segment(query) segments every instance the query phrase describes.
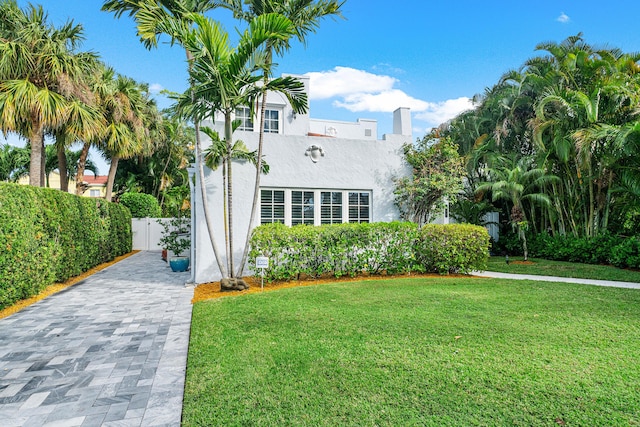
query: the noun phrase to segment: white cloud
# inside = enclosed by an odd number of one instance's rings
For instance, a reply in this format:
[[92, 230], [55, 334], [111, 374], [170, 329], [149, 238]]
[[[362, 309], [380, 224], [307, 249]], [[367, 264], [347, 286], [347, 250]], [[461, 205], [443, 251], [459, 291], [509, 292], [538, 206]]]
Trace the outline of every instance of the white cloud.
[[435, 103], [429, 102], [427, 108], [415, 115], [416, 120], [421, 120], [427, 122], [430, 126], [435, 127], [455, 117], [463, 112], [474, 108], [472, 99], [465, 97], [461, 97], [456, 99], [452, 99]]
[[373, 112], [392, 112], [399, 107], [407, 107], [414, 111], [423, 111], [428, 107], [429, 103], [412, 97], [400, 90], [394, 89], [373, 93], [357, 93], [344, 96], [344, 101], [334, 101], [333, 105], [337, 107], [348, 109], [349, 111], [356, 112], [368, 111]]
[[332, 70], [319, 72], [310, 72], [306, 74], [310, 79], [310, 98], [314, 100], [333, 99], [332, 106], [339, 108], [343, 108], [353, 112], [391, 113], [400, 107], [410, 108], [416, 120], [426, 122], [424, 128], [435, 127], [453, 118], [460, 113], [473, 108], [472, 99], [464, 97], [438, 102], [430, 102], [412, 97], [403, 91], [393, 87], [399, 82], [396, 78], [347, 67], [336, 67]]
[[325, 99], [363, 93], [377, 93], [389, 90], [396, 84], [397, 80], [393, 77], [373, 74], [368, 72], [347, 67], [336, 67], [332, 70], [319, 72], [311, 72], [304, 74], [310, 78], [310, 97], [312, 100]]
[[164, 88], [161, 84], [157, 83], [154, 83], [150, 85], [149, 88], [150, 93], [155, 94], [157, 94], [161, 92]]
[[570, 17], [563, 12], [562, 12], [556, 20], [561, 23], [566, 23], [570, 22]]

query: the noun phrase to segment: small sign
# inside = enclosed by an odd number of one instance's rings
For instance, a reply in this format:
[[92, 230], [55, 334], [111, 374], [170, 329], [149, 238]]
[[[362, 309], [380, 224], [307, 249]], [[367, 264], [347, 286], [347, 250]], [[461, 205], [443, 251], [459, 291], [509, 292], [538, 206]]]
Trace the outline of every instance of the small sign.
[[261, 269], [269, 268], [269, 259], [268, 257], [260, 256], [258, 257], [256, 257], [256, 268], [263, 268]]

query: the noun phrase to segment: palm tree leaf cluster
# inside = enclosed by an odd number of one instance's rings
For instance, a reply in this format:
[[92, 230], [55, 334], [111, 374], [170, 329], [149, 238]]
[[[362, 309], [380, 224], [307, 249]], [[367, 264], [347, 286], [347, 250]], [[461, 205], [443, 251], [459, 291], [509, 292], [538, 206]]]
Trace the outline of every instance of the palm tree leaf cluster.
[[[110, 199], [119, 160], [151, 155], [159, 141], [164, 138], [161, 117], [146, 85], [122, 75], [101, 63], [97, 54], [78, 50], [84, 38], [82, 26], [70, 20], [57, 28], [48, 22], [48, 16], [41, 6], [28, 5], [25, 9], [19, 8], [15, 0], [3, 0], [0, 4], [0, 128], [4, 133], [13, 132], [27, 139], [30, 150], [29, 181], [31, 185], [44, 186], [46, 175], [54, 168], [60, 172], [61, 190], [67, 191], [70, 170], [76, 179], [76, 193], [82, 195], [84, 171], [92, 163], [87, 159], [90, 147], [96, 147], [110, 163], [106, 198]], [[46, 136], [53, 138], [57, 157], [55, 168], [47, 157]], [[69, 159], [70, 147], [75, 144], [82, 144], [78, 159]]]
[[442, 126], [440, 131], [458, 144], [461, 154], [465, 156], [468, 182], [477, 197], [494, 202], [509, 216], [513, 205], [522, 211], [523, 219], [512, 223], [526, 223], [533, 232], [547, 232], [590, 237], [606, 231], [619, 232], [626, 216], [640, 209], [640, 202], [632, 190], [640, 187], [639, 161], [640, 125], [640, 54], [623, 52], [617, 48], [591, 46], [578, 34], [559, 43], [549, 42], [540, 43], [535, 49], [543, 54], [526, 61], [519, 70], [512, 70], [504, 74], [499, 82], [474, 99], [476, 108], [464, 113]]

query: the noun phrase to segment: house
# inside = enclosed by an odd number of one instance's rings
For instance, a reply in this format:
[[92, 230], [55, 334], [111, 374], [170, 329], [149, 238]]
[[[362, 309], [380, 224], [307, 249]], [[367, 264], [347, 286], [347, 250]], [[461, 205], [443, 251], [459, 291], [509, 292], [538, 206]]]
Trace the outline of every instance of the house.
[[[402, 158], [402, 144], [413, 142], [410, 112], [408, 108], [397, 108], [393, 114], [393, 134], [385, 134], [381, 140], [377, 139], [377, 121], [362, 119], [352, 122], [313, 119], [307, 114], [295, 114], [283, 94], [268, 93], [263, 152], [270, 167], [270, 173], [262, 176], [258, 212], [251, 228], [265, 223], [280, 222], [286, 225], [306, 224], [313, 225], [347, 222], [379, 222], [399, 219], [399, 213], [394, 203], [393, 178], [410, 173]], [[199, 283], [218, 280], [220, 276], [210, 242], [203, 211], [198, 171], [191, 170], [196, 176], [196, 183], [192, 191], [192, 282]], [[254, 165], [233, 163], [234, 264], [240, 263], [248, 228], [253, 197], [255, 170]], [[224, 254], [224, 240], [222, 198], [222, 175], [220, 170], [215, 171], [205, 168], [205, 183], [218, 247]], [[250, 117], [249, 108], [238, 108], [235, 117], [243, 122], [234, 135], [234, 140], [241, 139], [251, 151], [257, 148], [259, 136], [259, 121]], [[224, 134], [222, 117], [216, 117], [214, 121], [202, 123]], [[304, 76], [295, 76], [303, 82], [308, 93], [310, 80]], [[203, 149], [212, 142], [203, 135]]]
[[[96, 176], [85, 174], [83, 182], [85, 189], [82, 196], [87, 197], [104, 198], [106, 191], [106, 187], [108, 176], [102, 176], [100, 175]], [[49, 173], [46, 181], [49, 188], [60, 189], [60, 176], [57, 170]], [[76, 183], [75, 179], [69, 179], [68, 190], [69, 193], [75, 194], [76, 187]], [[29, 181], [29, 177], [28, 175], [21, 178], [18, 182], [19, 184], [28, 185]]]

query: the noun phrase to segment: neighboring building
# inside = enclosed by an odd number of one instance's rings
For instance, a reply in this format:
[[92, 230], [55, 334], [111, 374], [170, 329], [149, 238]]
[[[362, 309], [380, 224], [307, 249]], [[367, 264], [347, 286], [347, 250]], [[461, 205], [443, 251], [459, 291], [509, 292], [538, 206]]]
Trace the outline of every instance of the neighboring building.
[[[262, 223], [279, 222], [287, 225], [390, 221], [400, 219], [393, 197], [393, 178], [410, 173], [402, 158], [402, 144], [413, 142], [410, 112], [408, 108], [398, 108], [393, 115], [393, 134], [384, 135], [381, 141], [377, 139], [377, 121], [360, 119], [356, 123], [313, 119], [307, 114], [295, 114], [283, 95], [269, 93], [265, 126], [264, 153], [271, 172], [261, 178], [260, 206], [252, 228]], [[202, 283], [219, 279], [220, 275], [212, 250], [201, 204], [200, 182], [196, 172], [196, 185], [192, 194], [192, 281]], [[255, 169], [254, 165], [233, 163], [233, 203], [235, 263], [240, 261], [248, 227], [253, 195]], [[224, 253], [221, 169], [214, 171], [205, 168], [207, 197], [213, 217], [217, 243], [220, 251]], [[242, 120], [242, 125], [234, 134], [234, 140], [241, 139], [251, 151], [257, 149], [259, 133], [259, 120], [251, 120], [248, 107], [236, 110], [236, 118]], [[203, 123], [224, 135], [222, 117], [213, 122]], [[308, 94], [309, 82], [308, 77], [296, 76], [304, 83]], [[210, 145], [210, 139], [203, 139], [203, 149]]]
[[[82, 196], [87, 197], [104, 198], [106, 191], [106, 185], [108, 176], [94, 176], [85, 174], [83, 182], [84, 184], [85, 190]], [[53, 170], [48, 177], [48, 188], [60, 189], [60, 179], [59, 172]], [[74, 194], [76, 189], [76, 181], [73, 179], [69, 179], [68, 192]], [[18, 182], [19, 184], [28, 185], [29, 181], [29, 176], [23, 176]]]
[[[106, 187], [108, 176], [104, 176], [98, 175], [99, 176], [87, 175], [85, 173], [83, 182], [85, 185], [85, 190], [82, 195], [86, 197], [104, 198], [106, 194]], [[75, 188], [76, 184], [74, 179], [70, 184], [70, 192], [75, 192]]]

